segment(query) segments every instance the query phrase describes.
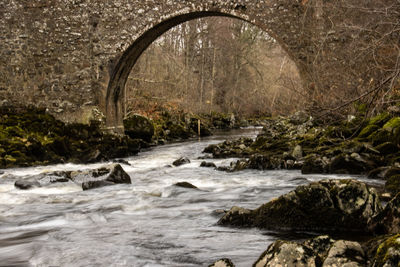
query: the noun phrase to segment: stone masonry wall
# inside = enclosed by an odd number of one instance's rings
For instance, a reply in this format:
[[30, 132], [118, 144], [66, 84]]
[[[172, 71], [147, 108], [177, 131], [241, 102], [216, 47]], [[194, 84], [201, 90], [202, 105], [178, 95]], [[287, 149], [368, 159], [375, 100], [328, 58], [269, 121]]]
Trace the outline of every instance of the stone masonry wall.
[[[233, 0], [229, 1], [215, 0], [45, 0], [1, 0], [0, 5], [0, 105], [9, 104], [32, 104], [47, 108], [50, 112], [67, 121], [86, 121], [98, 111], [107, 114], [109, 125], [117, 124], [121, 119], [119, 114], [121, 91], [130, 70], [140, 54], [151, 42], [167, 29], [184, 21], [210, 15], [219, 15], [230, 16], [246, 20], [260, 27], [278, 40], [298, 67], [305, 86], [309, 86], [317, 76], [330, 71], [336, 75], [327, 83], [318, 86], [354, 86], [354, 74], [349, 77], [346, 65], [349, 55], [345, 53], [338, 53], [350, 40], [334, 29], [334, 22], [331, 18], [340, 20], [317, 5], [327, 0]], [[317, 65], [322, 62], [326, 65], [323, 69]]]

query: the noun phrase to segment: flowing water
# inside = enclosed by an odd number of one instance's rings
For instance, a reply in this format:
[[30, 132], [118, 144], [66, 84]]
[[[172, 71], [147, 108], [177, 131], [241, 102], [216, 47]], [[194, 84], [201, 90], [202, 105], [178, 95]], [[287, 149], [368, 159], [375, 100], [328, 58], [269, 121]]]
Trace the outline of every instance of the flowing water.
[[[0, 176], [0, 266], [207, 266], [217, 259], [224, 257], [230, 258], [237, 266], [250, 266], [272, 242], [278, 238], [301, 239], [306, 233], [290, 233], [289, 235], [256, 229], [241, 229], [216, 226], [221, 214], [218, 210], [230, 208], [235, 205], [250, 208], [254, 208], [293, 189], [298, 185], [325, 178], [342, 178], [346, 176], [301, 175], [299, 171], [264, 171], [248, 170], [232, 173], [217, 171], [212, 168], [200, 168], [202, 151], [207, 145], [240, 136], [255, 137], [259, 129], [248, 129], [203, 139], [160, 146], [126, 159], [132, 166], [122, 165], [131, 177], [132, 185], [124, 184], [83, 191], [80, 186], [72, 182], [54, 184], [50, 187], [21, 190], [14, 188], [14, 176], [25, 177], [46, 171], [67, 170], [81, 170], [101, 167], [105, 164], [78, 165], [68, 164], [30, 168], [10, 169]], [[190, 164], [177, 167], [169, 166], [173, 161], [184, 155], [191, 160]], [[172, 185], [182, 181], [192, 183], [201, 190], [196, 190], [177, 187]], [[234, 159], [212, 160], [218, 166], [228, 165]]]

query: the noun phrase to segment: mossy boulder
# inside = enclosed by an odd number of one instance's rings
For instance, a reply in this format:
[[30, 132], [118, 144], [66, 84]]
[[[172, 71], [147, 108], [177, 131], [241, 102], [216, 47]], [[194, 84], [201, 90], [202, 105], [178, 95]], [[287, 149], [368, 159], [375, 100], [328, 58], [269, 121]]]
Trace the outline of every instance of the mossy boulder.
[[377, 167], [374, 162], [363, 158], [357, 153], [352, 153], [351, 155], [343, 153], [337, 156], [332, 159], [329, 165], [329, 173], [352, 174], [357, 174], [366, 173], [373, 169]]
[[351, 241], [341, 240], [336, 241], [327, 236], [321, 236], [307, 240], [302, 243], [278, 240], [271, 244], [268, 248], [253, 265], [253, 267], [280, 266], [294, 267], [331, 266], [366, 266], [367, 262], [366, 261], [365, 253], [360, 243]]
[[125, 132], [128, 136], [134, 139], [142, 139], [146, 141], [146, 142], [150, 142], [154, 134], [154, 126], [151, 120], [144, 116], [137, 114], [132, 114], [123, 120], [123, 121]]
[[176, 139], [186, 139], [190, 137], [191, 137], [192, 133], [190, 129], [186, 128], [184, 124], [182, 123], [170, 123], [167, 125], [167, 129], [166, 131], [167, 135], [167, 139], [171, 139], [169, 140]]
[[379, 127], [381, 127], [393, 117], [388, 113], [384, 112], [380, 114], [379, 114], [374, 117], [373, 117], [370, 119], [368, 124], [371, 125], [375, 125]]
[[386, 204], [385, 208], [373, 217], [368, 223], [369, 230], [377, 234], [393, 234], [400, 233], [400, 192], [395, 197]]
[[213, 264], [209, 265], [209, 267], [235, 267], [235, 266], [231, 260], [227, 258], [222, 258], [224, 259], [220, 259], [214, 262]]
[[362, 129], [358, 136], [360, 138], [366, 138], [372, 134], [380, 129], [380, 127], [376, 125], [372, 124], [373, 125], [368, 125]]
[[385, 189], [395, 195], [400, 192], [400, 174], [396, 175], [393, 175], [388, 178], [385, 184]]
[[241, 210], [235, 207], [222, 217], [217, 224], [229, 226], [252, 226], [267, 229], [282, 229], [316, 231], [340, 231], [344, 232], [353, 231], [358, 232], [363, 231], [367, 231], [367, 223], [370, 218], [380, 212], [381, 208], [378, 196], [374, 189], [361, 182], [354, 180], [324, 180], [307, 185], [299, 186], [295, 190], [288, 193], [261, 206], [254, 210]]
[[381, 237], [375, 242], [373, 247], [372, 252], [375, 252], [373, 258], [369, 261], [371, 262], [371, 266], [376, 267], [381, 267], [392, 266], [396, 267], [399, 266], [400, 260], [400, 234], [395, 234], [397, 235], [387, 236], [383, 238]]
[[301, 267], [314, 267], [319, 266], [320, 260], [317, 256], [312, 249], [307, 246], [295, 242], [278, 240], [271, 244], [268, 248], [259, 258], [253, 265], [255, 267], [276, 266]]
[[315, 174], [319, 173], [319, 174], [328, 172], [328, 162], [325, 160], [320, 156], [315, 154], [312, 154], [306, 157], [301, 169], [302, 174]]

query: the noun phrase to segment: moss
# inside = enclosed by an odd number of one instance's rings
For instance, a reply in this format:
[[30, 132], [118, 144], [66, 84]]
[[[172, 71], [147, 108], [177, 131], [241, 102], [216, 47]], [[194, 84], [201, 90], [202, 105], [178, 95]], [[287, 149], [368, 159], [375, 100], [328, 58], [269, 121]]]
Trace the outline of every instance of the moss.
[[387, 122], [391, 119], [391, 115], [387, 113], [382, 113], [370, 119], [368, 124], [371, 125], [375, 125], [379, 127], [381, 127]]
[[380, 153], [384, 155], [389, 154], [395, 153], [399, 151], [399, 149], [396, 145], [391, 142], [387, 142], [380, 144], [373, 148], [375, 149], [380, 152]]
[[379, 130], [380, 128], [379, 126], [372, 124], [371, 125], [367, 125], [367, 126], [363, 128], [358, 136], [360, 138], [366, 138], [372, 134], [373, 133]]
[[10, 155], [6, 155], [4, 158], [4, 159], [6, 163], [6, 165], [13, 164], [17, 161], [15, 158]]
[[386, 142], [390, 142], [392, 139], [390, 133], [387, 131], [380, 129], [380, 130], [373, 133], [369, 136], [368, 135], [368, 140], [375, 146]]
[[376, 252], [376, 254], [374, 258], [374, 266], [386, 266], [385, 264], [389, 264], [387, 266], [394, 266], [396, 265], [391, 265], [391, 263], [397, 264], [398, 266], [399, 259], [397, 254], [397, 256], [392, 253], [400, 250], [400, 234], [397, 234], [387, 239], [381, 244], [379, 246]]
[[385, 184], [385, 189], [390, 192], [394, 194], [396, 194], [400, 192], [400, 175], [394, 175], [390, 177], [389, 177]]
[[397, 117], [393, 118], [386, 123], [383, 127], [383, 129], [387, 130], [387, 131], [391, 132], [398, 131], [396, 130], [400, 129], [400, 117]]

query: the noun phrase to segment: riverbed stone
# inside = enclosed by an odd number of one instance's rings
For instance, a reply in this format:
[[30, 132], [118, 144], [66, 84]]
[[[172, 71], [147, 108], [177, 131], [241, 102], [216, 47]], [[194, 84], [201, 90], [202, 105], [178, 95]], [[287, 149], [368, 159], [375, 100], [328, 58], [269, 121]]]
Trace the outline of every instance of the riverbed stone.
[[278, 240], [271, 244], [268, 248], [253, 265], [253, 267], [285, 266], [286, 267], [318, 266], [325, 267], [339, 267], [343, 266], [350, 267], [362, 267], [367, 266], [367, 256], [361, 244], [357, 242], [344, 240], [334, 240], [328, 236], [319, 236], [300, 243], [291, 241]]
[[341, 180], [323, 180], [306, 185], [301, 185], [294, 190], [267, 203], [254, 210], [250, 210], [234, 207], [224, 216], [219, 220], [218, 224], [221, 225], [241, 227], [246, 226], [250, 226], [267, 229], [281, 229], [300, 230], [329, 232], [334, 231], [339, 231], [346, 232], [350, 231], [359, 232], [367, 231], [367, 223], [369, 218], [377, 214], [381, 209], [380, 203], [376, 191], [363, 183], [352, 179]]
[[235, 266], [231, 260], [227, 258], [222, 258], [224, 259], [220, 259], [213, 263], [214, 264], [209, 265], [209, 267], [235, 267]]
[[299, 244], [295, 242], [286, 241], [278, 240], [269, 246], [268, 248], [259, 258], [253, 265], [255, 267], [281, 266], [290, 267], [314, 267], [318, 266], [319, 259], [312, 249], [302, 244]]
[[180, 182], [173, 184], [178, 187], [193, 189], [198, 189], [198, 187], [197, 187], [192, 184], [188, 182]]
[[400, 233], [395, 235], [389, 236], [383, 239], [383, 242], [379, 242], [377, 247], [372, 250], [376, 252], [371, 262], [370, 266], [375, 267], [381, 267], [379, 266], [388, 267], [398, 267], [400, 262]]
[[337, 267], [341, 266], [352, 267], [362, 267], [366, 266], [365, 253], [360, 244], [357, 242], [343, 240], [339, 240], [334, 243], [330, 249], [326, 258], [323, 263], [322, 267]]
[[200, 165], [200, 167], [217, 168], [216, 167], [216, 165], [212, 162], [210, 162], [202, 161]]
[[35, 181], [25, 180], [17, 180], [14, 184], [15, 187], [22, 190], [27, 190], [32, 188], [39, 187], [41, 186], [39, 182]]
[[150, 142], [154, 134], [154, 126], [151, 120], [144, 116], [137, 114], [133, 114], [126, 117], [123, 121], [125, 132], [127, 135], [134, 139], [142, 139], [146, 141], [146, 142]]
[[218, 222], [219, 225], [227, 225], [240, 227], [251, 226], [253, 225], [253, 220], [254, 218], [253, 213], [251, 210], [235, 206], [234, 205]]
[[172, 164], [177, 167], [182, 165], [190, 163], [190, 160], [186, 157], [182, 157], [178, 159], [173, 162]]
[[400, 193], [398, 193], [392, 200], [387, 203], [384, 209], [369, 220], [368, 225], [370, 231], [376, 234], [393, 234], [400, 233]]
[[[131, 179], [129, 175], [123, 169], [120, 164], [114, 164], [110, 166], [105, 167], [110, 170], [108, 175], [98, 176], [99, 177], [92, 176], [88, 181], [84, 181], [82, 184], [82, 188], [83, 190], [87, 190], [100, 187], [111, 185], [120, 184], [131, 184]], [[101, 169], [105, 169], [103, 168], [98, 168]]]

